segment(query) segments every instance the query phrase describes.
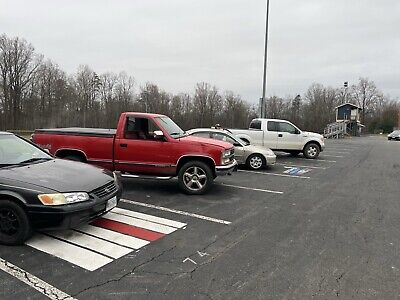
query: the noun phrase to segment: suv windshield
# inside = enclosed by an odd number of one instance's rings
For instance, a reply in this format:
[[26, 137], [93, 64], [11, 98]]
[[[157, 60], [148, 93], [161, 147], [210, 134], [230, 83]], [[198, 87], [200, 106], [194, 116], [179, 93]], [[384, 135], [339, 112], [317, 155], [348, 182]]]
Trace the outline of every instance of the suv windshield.
[[53, 158], [45, 152], [19, 137], [12, 135], [4, 134], [6, 135], [0, 135], [0, 167], [5, 166], [31, 163], [35, 162], [39, 162], [43, 160], [49, 160]]
[[162, 127], [167, 131], [170, 136], [174, 138], [178, 138], [182, 137], [186, 135], [184, 131], [175, 123], [169, 118], [167, 117], [159, 117], [155, 119], [157, 119]]

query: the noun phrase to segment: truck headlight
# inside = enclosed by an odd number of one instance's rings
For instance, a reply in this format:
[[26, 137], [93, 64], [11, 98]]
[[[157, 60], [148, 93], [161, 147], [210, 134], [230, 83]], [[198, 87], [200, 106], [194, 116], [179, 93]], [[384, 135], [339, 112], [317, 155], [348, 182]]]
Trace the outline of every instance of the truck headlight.
[[88, 201], [90, 198], [88, 194], [84, 192], [76, 192], [72, 193], [66, 193], [46, 194], [42, 194], [38, 195], [39, 200], [43, 203], [42, 204], [50, 206], [61, 205], [77, 203], [81, 202]]
[[224, 150], [224, 151], [222, 155], [223, 158], [229, 158], [231, 154], [231, 150], [230, 149], [228, 150]]
[[223, 165], [228, 164], [231, 162], [231, 158], [232, 154], [231, 153], [231, 149], [227, 150], [224, 150], [222, 153], [221, 157], [221, 161]]

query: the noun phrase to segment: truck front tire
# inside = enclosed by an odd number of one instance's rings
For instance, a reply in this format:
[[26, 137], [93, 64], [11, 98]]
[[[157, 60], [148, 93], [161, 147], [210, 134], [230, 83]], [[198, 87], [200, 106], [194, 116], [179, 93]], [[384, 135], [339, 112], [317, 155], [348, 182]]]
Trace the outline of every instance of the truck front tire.
[[307, 159], [315, 159], [319, 156], [320, 150], [320, 148], [318, 144], [314, 143], [309, 143], [304, 147], [303, 154]]
[[180, 169], [178, 173], [178, 177], [179, 187], [186, 193], [192, 195], [199, 195], [203, 194], [207, 192], [211, 186], [214, 179], [214, 177], [210, 167], [205, 163], [201, 161], [191, 161], [184, 164]]

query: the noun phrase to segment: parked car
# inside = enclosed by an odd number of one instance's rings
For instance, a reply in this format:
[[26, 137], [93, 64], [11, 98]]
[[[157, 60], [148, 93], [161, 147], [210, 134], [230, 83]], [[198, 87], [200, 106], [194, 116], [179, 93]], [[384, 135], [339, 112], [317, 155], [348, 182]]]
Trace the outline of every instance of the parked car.
[[387, 135], [388, 140], [400, 140], [400, 130], [394, 130], [394, 131]]
[[35, 143], [48, 150], [57, 157], [91, 163], [115, 171], [120, 171], [122, 177], [168, 179], [177, 176], [179, 185], [183, 191], [189, 194], [203, 194], [209, 189], [214, 179], [218, 176], [232, 173], [238, 164], [234, 158], [234, 149], [232, 145], [226, 142], [194, 137], [187, 134], [167, 116], [154, 114], [129, 112], [121, 114], [116, 130], [109, 129], [75, 128], [44, 129], [36, 130], [32, 137]]
[[325, 146], [324, 142], [324, 138], [321, 134], [310, 132], [302, 131], [289, 121], [277, 119], [266, 119], [258, 118], [251, 121], [248, 130], [230, 129], [231, 132], [246, 142], [252, 144], [259, 145], [270, 148], [274, 151], [281, 151], [289, 153], [296, 156], [302, 152], [305, 157], [310, 159], [314, 159], [318, 157], [320, 152], [324, 150]]
[[199, 128], [197, 129], [192, 129], [187, 131], [188, 134], [198, 137], [210, 138], [212, 139], [221, 140], [233, 144], [235, 148], [235, 158], [239, 165], [240, 164], [246, 165], [249, 169], [257, 170], [265, 167], [274, 165], [276, 162], [276, 156], [272, 150], [268, 148], [259, 146], [251, 145], [248, 143], [246, 143], [239, 138], [235, 136], [227, 130], [222, 129], [204, 128]]
[[10, 245], [23, 243], [35, 229], [68, 229], [90, 221], [104, 214], [116, 206], [120, 198], [122, 190], [117, 177], [110, 171], [72, 161], [56, 159], [35, 145], [21, 138], [10, 133], [0, 132], [0, 243]]

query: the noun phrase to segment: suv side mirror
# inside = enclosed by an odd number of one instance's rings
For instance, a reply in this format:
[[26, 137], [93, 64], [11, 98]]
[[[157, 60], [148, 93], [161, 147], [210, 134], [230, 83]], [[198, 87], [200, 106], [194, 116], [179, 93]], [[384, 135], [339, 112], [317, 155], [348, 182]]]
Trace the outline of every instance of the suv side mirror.
[[155, 131], [154, 132], [154, 138], [158, 140], [162, 140], [164, 137], [164, 135], [162, 131], [161, 130], [157, 130]]
[[295, 134], [300, 134], [301, 133], [297, 128], [295, 131]]

